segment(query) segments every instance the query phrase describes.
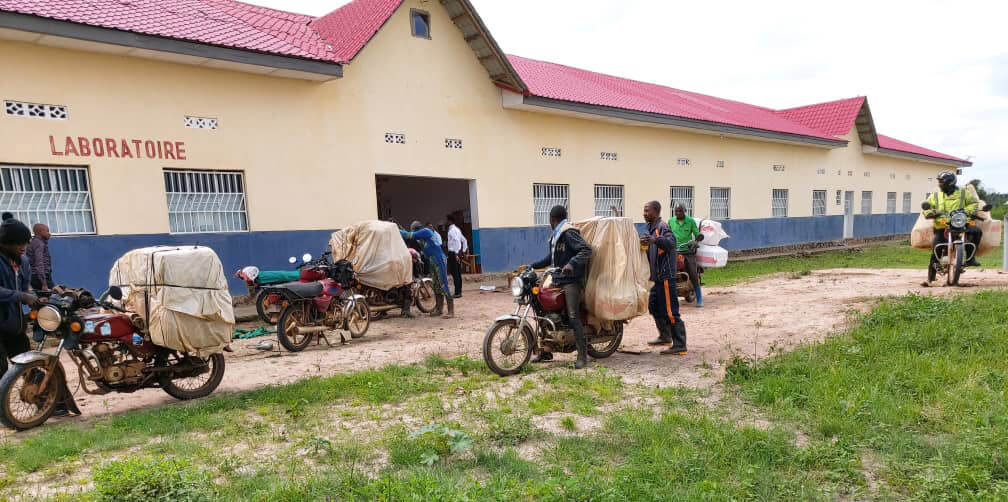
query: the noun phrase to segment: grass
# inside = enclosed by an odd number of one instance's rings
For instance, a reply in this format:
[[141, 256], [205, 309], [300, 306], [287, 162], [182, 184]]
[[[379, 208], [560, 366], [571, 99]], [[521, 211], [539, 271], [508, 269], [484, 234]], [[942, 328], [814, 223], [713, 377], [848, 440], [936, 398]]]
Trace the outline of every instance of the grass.
[[[882, 268], [915, 269], [926, 270], [930, 254], [925, 250], [919, 250], [909, 247], [907, 242], [896, 244], [888, 244], [843, 251], [834, 251], [802, 256], [788, 256], [745, 261], [731, 261], [725, 268], [705, 270], [703, 281], [706, 286], [720, 286], [731, 285], [761, 276], [784, 273], [796, 279], [808, 274], [813, 270], [840, 268], [864, 268], [873, 269]], [[1002, 259], [1002, 250], [998, 248], [979, 259], [985, 268], [1000, 268]]]

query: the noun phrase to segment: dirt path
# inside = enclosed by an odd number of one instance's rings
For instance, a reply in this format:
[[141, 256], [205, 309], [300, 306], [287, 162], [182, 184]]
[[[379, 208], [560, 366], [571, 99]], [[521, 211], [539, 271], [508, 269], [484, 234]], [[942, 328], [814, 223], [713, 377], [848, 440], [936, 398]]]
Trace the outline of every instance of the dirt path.
[[[1008, 288], [1008, 276], [994, 271], [971, 271], [964, 278], [965, 288], [920, 288], [923, 271], [838, 269], [813, 272], [806, 276], [776, 277], [729, 287], [711, 288], [705, 291], [706, 308], [700, 310], [689, 304], [682, 305], [682, 316], [688, 328], [689, 355], [681, 357], [661, 356], [645, 344], [656, 335], [651, 318], [637, 318], [627, 327], [623, 348], [643, 354], [618, 353], [607, 360], [596, 362], [621, 373], [627, 381], [655, 385], [709, 386], [721, 379], [724, 371], [723, 362], [736, 353], [765, 357], [772, 348], [786, 349], [800, 343], [817, 340], [843, 326], [850, 310], [870, 307], [875, 297], [913, 293], [940, 295], [994, 288]], [[234, 343], [235, 354], [228, 354], [226, 375], [218, 392], [238, 392], [272, 384], [286, 383], [310, 376], [337, 374], [394, 363], [414, 363], [433, 353], [449, 357], [463, 354], [479, 360], [483, 335], [493, 319], [514, 309], [508, 292], [487, 293], [473, 290], [456, 303], [457, 319], [449, 320], [423, 318], [412, 321], [390, 319], [374, 322], [367, 336], [350, 344], [330, 348], [314, 346], [301, 353], [276, 352], [264, 353], [247, 347], [265, 338]], [[177, 402], [158, 389], [149, 389], [132, 394], [86, 395], [79, 391], [76, 396], [86, 418], [135, 409], [160, 406]], [[574, 356], [563, 353], [554, 364], [567, 364]]]

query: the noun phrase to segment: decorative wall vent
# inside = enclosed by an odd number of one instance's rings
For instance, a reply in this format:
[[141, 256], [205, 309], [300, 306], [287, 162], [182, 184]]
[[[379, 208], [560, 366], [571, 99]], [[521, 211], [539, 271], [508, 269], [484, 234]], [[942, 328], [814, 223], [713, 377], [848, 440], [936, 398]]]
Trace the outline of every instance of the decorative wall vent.
[[871, 176], [870, 171], [866, 171], [862, 174], [864, 174], [864, 177], [869, 177]]
[[725, 161], [723, 160], [718, 160], [716, 163], [716, 167], [719, 168], [724, 168], [725, 166]]
[[190, 116], [184, 116], [184, 124], [186, 128], [205, 129], [218, 129], [219, 123], [217, 118], [198, 117]]
[[849, 177], [853, 177], [854, 173], [853, 171], [848, 171], [847, 173]]
[[820, 175], [824, 175], [826, 174], [826, 170], [824, 169], [817, 169], [817, 174]]
[[894, 180], [896, 179], [896, 175], [895, 173], [891, 173], [890, 175], [890, 179]]
[[784, 172], [785, 170], [785, 166], [783, 165], [773, 165], [773, 171], [776, 172]]
[[561, 157], [562, 150], [559, 148], [542, 147], [542, 156], [549, 157]]
[[910, 180], [911, 179], [911, 175], [907, 174], [908, 175], [905, 175], [906, 180]]
[[445, 149], [463, 149], [463, 142], [461, 139], [445, 138]]
[[7, 115], [64, 120], [68, 119], [68, 109], [66, 105], [59, 105], [43, 104], [6, 100], [3, 105]]
[[601, 160], [610, 161], [617, 161], [618, 157], [618, 156], [616, 152], [601, 152], [600, 156]]
[[405, 134], [393, 133], [385, 133], [385, 142], [389, 144], [406, 144], [406, 138]]
[[690, 159], [686, 158], [681, 158], [677, 159], [677, 166], [682, 167], [688, 167], [692, 164], [691, 163]]

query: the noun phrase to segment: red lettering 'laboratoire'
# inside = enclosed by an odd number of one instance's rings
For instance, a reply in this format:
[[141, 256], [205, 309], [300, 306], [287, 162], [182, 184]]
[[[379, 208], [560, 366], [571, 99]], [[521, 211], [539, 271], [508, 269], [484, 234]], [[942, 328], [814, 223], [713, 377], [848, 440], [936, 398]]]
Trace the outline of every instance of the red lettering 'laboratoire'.
[[64, 141], [57, 140], [50, 134], [49, 140], [52, 156], [98, 157], [135, 159], [153, 159], [186, 160], [186, 148], [184, 142], [180, 141], [94, 137], [76, 137], [66, 136]]

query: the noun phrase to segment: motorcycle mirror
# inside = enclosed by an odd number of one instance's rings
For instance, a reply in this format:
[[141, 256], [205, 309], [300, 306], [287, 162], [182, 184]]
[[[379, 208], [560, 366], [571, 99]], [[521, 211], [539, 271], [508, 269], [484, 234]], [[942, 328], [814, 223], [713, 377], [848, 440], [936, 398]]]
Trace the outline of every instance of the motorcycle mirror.
[[312, 260], [312, 255], [307, 253], [302, 256], [302, 260], [305, 262], [308, 262]]
[[123, 290], [118, 286], [111, 286], [108, 292], [111, 297], [116, 300], [122, 300], [123, 296]]
[[290, 257], [288, 261], [289, 261], [290, 264], [294, 264], [297, 263], [297, 260], [294, 256]]
[[921, 208], [924, 210], [930, 210], [932, 207], [930, 203], [926, 201], [921, 204]]

